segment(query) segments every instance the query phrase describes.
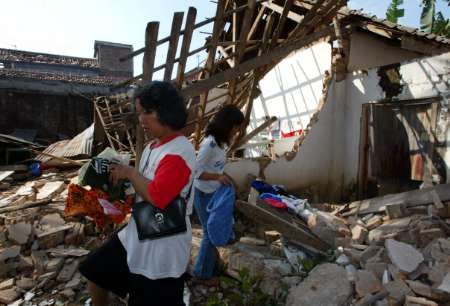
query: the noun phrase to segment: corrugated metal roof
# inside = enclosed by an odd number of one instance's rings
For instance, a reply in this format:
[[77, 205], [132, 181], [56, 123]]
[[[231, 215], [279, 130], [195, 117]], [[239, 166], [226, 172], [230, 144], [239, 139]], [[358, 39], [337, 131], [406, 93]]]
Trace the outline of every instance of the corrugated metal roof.
[[[68, 158], [75, 157], [87, 157], [91, 156], [92, 150], [93, 139], [94, 131], [94, 123], [92, 125], [82, 132], [70, 140], [63, 140], [52, 144], [43, 151], [43, 153], [50, 154], [59, 157], [64, 157]], [[53, 158], [43, 155], [39, 155], [35, 158], [45, 163]]]

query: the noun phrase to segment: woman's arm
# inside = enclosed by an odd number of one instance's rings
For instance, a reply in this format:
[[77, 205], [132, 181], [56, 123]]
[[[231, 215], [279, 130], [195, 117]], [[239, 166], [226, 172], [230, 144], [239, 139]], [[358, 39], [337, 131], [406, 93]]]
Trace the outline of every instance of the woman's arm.
[[141, 196], [145, 201], [149, 202], [153, 202], [150, 195], [148, 191], [148, 185], [150, 184], [150, 180], [146, 178], [141, 174], [140, 174], [136, 168], [129, 166], [121, 165], [117, 164], [113, 164], [110, 168], [110, 179], [114, 186], [122, 179], [128, 179], [133, 186], [137, 194]]
[[220, 182], [221, 184], [226, 185], [230, 185], [232, 184], [232, 180], [225, 174], [211, 173], [206, 172], [202, 172], [198, 177], [198, 179], [203, 180], [212, 181], [210, 180], [215, 180]]

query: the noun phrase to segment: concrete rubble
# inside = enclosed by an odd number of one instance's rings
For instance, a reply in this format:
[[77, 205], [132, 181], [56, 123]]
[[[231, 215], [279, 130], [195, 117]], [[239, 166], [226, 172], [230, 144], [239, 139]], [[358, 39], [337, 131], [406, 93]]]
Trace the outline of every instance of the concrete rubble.
[[[405, 205], [394, 205], [388, 209], [363, 215], [354, 214], [343, 216], [341, 206], [322, 204], [308, 223], [298, 219], [304, 228], [329, 245], [329, 251], [317, 253], [291, 242], [283, 231], [277, 231], [237, 213], [235, 228], [237, 240], [228, 246], [219, 248], [220, 262], [217, 272], [221, 277], [217, 284], [200, 284], [188, 281], [187, 291], [191, 305], [204, 305], [215, 299], [225, 299], [232, 305], [240, 305], [245, 300], [260, 299], [264, 305], [450, 305], [450, 220], [448, 215], [428, 209], [429, 204], [424, 204], [423, 209], [410, 209]], [[0, 303], [7, 305], [89, 305], [86, 281], [77, 270], [79, 264], [90, 251], [100, 245], [113, 229], [102, 231], [95, 228], [93, 220], [87, 217], [68, 218], [64, 216], [64, 210], [68, 183], [76, 180], [77, 170], [67, 171], [49, 170], [40, 177], [22, 182], [11, 182], [11, 186], [0, 195], [0, 223]], [[198, 251], [202, 235], [200, 227], [194, 221], [192, 263]], [[117, 298], [114, 305], [126, 305], [124, 301]], [[392, 210], [401, 206], [401, 214]]]

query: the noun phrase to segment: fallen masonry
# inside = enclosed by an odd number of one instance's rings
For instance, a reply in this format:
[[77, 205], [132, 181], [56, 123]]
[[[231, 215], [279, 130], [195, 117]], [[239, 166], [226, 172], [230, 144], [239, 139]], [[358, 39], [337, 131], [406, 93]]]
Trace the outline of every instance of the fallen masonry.
[[[396, 219], [386, 210], [373, 211], [368, 215], [343, 212], [343, 206], [327, 211], [313, 210], [315, 218], [307, 222], [284, 211], [279, 211], [258, 201], [252, 203], [242, 200], [237, 203], [235, 231], [238, 239], [233, 243], [219, 249], [221, 282], [211, 285], [187, 282], [190, 305], [203, 305], [217, 298], [227, 298], [236, 295], [250, 299], [261, 298], [269, 304], [273, 301], [288, 305], [446, 305], [450, 302], [450, 241], [449, 234], [450, 220], [449, 215], [429, 213], [429, 209], [411, 210], [407, 208], [406, 214], [398, 214]], [[41, 177], [18, 184], [14, 184], [2, 194], [0, 201], [9, 202], [0, 214], [0, 303], [15, 305], [43, 305], [52, 301], [58, 305], [84, 305], [88, 297], [85, 279], [77, 271], [78, 265], [89, 252], [99, 246], [114, 228], [100, 230], [95, 227], [94, 220], [87, 217], [66, 217], [64, 213], [67, 182], [77, 179], [77, 171], [50, 171]], [[202, 235], [201, 229], [194, 223], [192, 261], [196, 257]], [[29, 207], [37, 195], [56, 185], [46, 198], [47, 203]], [[415, 202], [414, 207], [427, 207], [433, 204], [423, 195], [424, 203]], [[15, 201], [19, 193], [26, 194], [28, 200], [20, 204]], [[247, 281], [253, 289], [247, 293], [243, 292], [242, 285]], [[125, 301], [117, 299], [117, 305], [125, 305]], [[444, 200], [441, 204], [448, 208], [448, 201]], [[25, 186], [36, 186], [25, 192]], [[49, 185], [48, 180], [59, 183]], [[401, 198], [403, 194], [397, 194], [396, 199]], [[328, 205], [317, 205], [322, 208]]]

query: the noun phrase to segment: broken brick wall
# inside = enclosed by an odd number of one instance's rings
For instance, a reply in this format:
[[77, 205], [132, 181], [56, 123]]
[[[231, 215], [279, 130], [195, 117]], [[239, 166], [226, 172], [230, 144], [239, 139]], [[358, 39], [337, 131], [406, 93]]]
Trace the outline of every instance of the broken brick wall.
[[87, 128], [93, 121], [93, 106], [91, 101], [83, 97], [70, 95], [55, 95], [27, 92], [21, 92], [4, 89], [0, 89], [0, 112], [2, 115], [2, 120], [0, 120], [0, 133], [7, 134], [11, 133], [16, 129], [36, 129], [38, 138], [51, 143], [58, 140], [60, 135], [64, 135], [67, 137], [73, 137]]

